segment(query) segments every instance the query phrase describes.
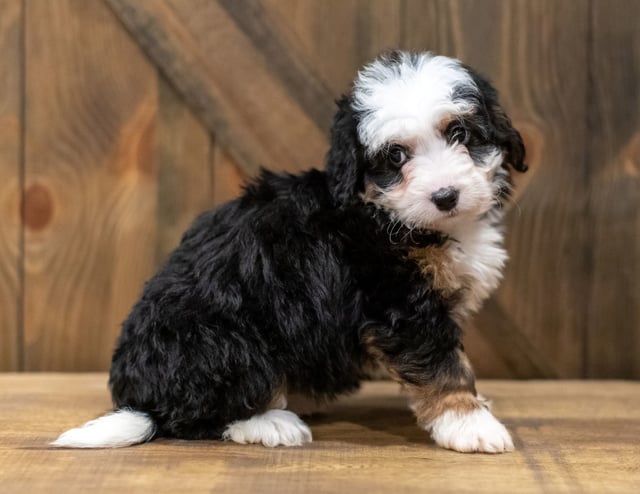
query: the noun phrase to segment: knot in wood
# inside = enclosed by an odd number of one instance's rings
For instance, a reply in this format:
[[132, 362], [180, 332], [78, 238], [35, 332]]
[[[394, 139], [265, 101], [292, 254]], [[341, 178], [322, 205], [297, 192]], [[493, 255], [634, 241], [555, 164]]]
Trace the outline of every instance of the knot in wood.
[[41, 184], [36, 183], [31, 185], [25, 190], [23, 208], [23, 221], [26, 228], [37, 231], [44, 229], [51, 222], [54, 212], [54, 203], [50, 189], [46, 186]]

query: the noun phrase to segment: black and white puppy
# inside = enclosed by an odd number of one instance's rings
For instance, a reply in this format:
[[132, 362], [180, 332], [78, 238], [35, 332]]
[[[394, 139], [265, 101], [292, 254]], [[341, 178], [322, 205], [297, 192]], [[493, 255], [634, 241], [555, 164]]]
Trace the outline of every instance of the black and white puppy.
[[264, 172], [246, 187], [243, 196], [197, 218], [165, 265], [148, 283], [125, 323], [113, 357], [110, 380], [115, 412], [62, 434], [53, 445], [64, 447], [120, 447], [163, 437], [198, 439], [221, 438], [241, 443], [261, 443], [267, 446], [298, 445], [311, 441], [311, 431], [289, 406], [301, 397], [312, 403], [323, 403], [356, 390], [373, 366], [383, 366], [407, 391], [419, 426], [431, 432], [436, 444], [459, 451], [501, 452], [513, 449], [511, 437], [475, 390], [474, 374], [462, 347], [460, 325], [498, 285], [507, 255], [502, 246], [503, 205], [511, 190], [510, 170], [525, 171], [523, 142], [497, 101], [497, 93], [482, 77], [456, 60], [427, 53], [390, 52], [361, 69], [350, 93], [339, 101], [325, 171], [312, 170], [298, 175]]

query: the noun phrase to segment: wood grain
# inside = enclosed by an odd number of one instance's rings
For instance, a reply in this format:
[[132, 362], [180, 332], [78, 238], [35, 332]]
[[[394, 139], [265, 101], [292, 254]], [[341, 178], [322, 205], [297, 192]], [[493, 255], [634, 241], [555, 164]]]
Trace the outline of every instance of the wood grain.
[[157, 73], [104, 3], [79, 0], [60, 0], [55, 2], [31, 1], [26, 2], [26, 170], [25, 210], [32, 210], [25, 217], [25, 363], [28, 370], [94, 370], [107, 368], [119, 327], [153, 268], [156, 229], [157, 169], [154, 155], [157, 107]]
[[323, 79], [325, 85], [331, 89], [333, 99], [344, 93], [348, 92], [357, 70], [364, 64], [376, 56], [383, 50], [398, 47], [402, 36], [400, 20], [403, 2], [395, 0], [325, 0], [320, 2], [312, 0], [263, 0], [266, 9], [278, 19], [277, 23], [289, 47], [295, 46], [306, 60], [316, 68], [317, 76]]
[[[481, 377], [492, 377], [508, 375], [512, 378], [520, 379], [533, 378], [558, 378], [554, 365], [549, 362], [546, 356], [539, 351], [523, 333], [518, 330], [517, 326], [495, 298], [491, 298], [485, 305], [483, 309], [471, 322], [466, 332], [465, 339], [465, 348], [475, 363], [479, 361], [480, 366], [476, 371]], [[484, 348], [474, 346], [476, 333], [490, 343], [492, 353], [488, 355], [483, 354]], [[490, 371], [494, 364], [492, 360], [486, 357], [497, 358], [508, 370], [501, 374]]]
[[247, 177], [241, 168], [217, 142], [215, 138], [189, 108], [165, 78], [160, 75], [157, 130], [158, 194], [156, 258], [159, 265], [178, 244], [183, 234], [198, 214], [237, 197]]
[[164, 78], [160, 76], [156, 142], [156, 157], [158, 165], [158, 180], [156, 262], [161, 263], [178, 244], [184, 232], [190, 225], [198, 214], [214, 205], [214, 168], [211, 158], [213, 152], [212, 139], [208, 131], [189, 109], [172, 87]]
[[591, 222], [591, 250], [592, 274], [587, 308], [588, 320], [586, 363], [586, 375], [607, 377], [616, 376], [640, 378], [640, 292], [638, 285], [640, 274], [640, 240], [637, 233], [640, 226], [640, 96], [640, 26], [637, 21], [640, 14], [640, 2], [622, 0], [608, 1], [594, 0], [592, 6], [590, 77], [591, 93], [588, 104], [589, 132], [587, 159], [590, 175], [589, 215]]
[[58, 450], [47, 447], [59, 432], [102, 414], [111, 407], [104, 374], [0, 374], [0, 490], [5, 493], [24, 492], [121, 492], [128, 489], [138, 492], [294, 493], [365, 492], [369, 494], [395, 492], [481, 493], [570, 492], [598, 493], [606, 492], [635, 493], [640, 486], [640, 415], [640, 383], [610, 381], [606, 382], [534, 381], [527, 382], [479, 381], [479, 391], [493, 399], [494, 410], [513, 434], [517, 451], [503, 455], [467, 455], [436, 448], [426, 433], [417, 429], [404, 397], [393, 383], [368, 383], [358, 395], [338, 401], [326, 415], [309, 420], [315, 442], [301, 448], [268, 448], [213, 441], [160, 440], [131, 448], [111, 450]]
[[[559, 4], [548, 2], [505, 3], [505, 30], [501, 33], [503, 56], [496, 78], [505, 95], [505, 102], [529, 149], [530, 176], [527, 188], [519, 199], [519, 207], [511, 210], [508, 223], [507, 247], [511, 257], [497, 298], [520, 330], [529, 340], [559, 377], [579, 377], [583, 375], [584, 335], [586, 321], [584, 305], [588, 291], [588, 220], [584, 213], [587, 191], [583, 180], [587, 135], [586, 120], [588, 95], [584, 75], [587, 62], [588, 16], [588, 2], [582, 1]], [[510, 44], [505, 40], [518, 38], [521, 42]], [[470, 17], [467, 25], [472, 25], [474, 18]]]
[[[334, 109], [327, 97], [331, 95], [323, 80], [320, 76], [317, 67], [301, 55], [295, 43], [287, 45], [281, 34], [282, 26], [274, 23], [269, 10], [265, 8], [260, 0], [245, 0], [241, 3], [234, 0], [218, 0], [219, 4], [228, 14], [233, 21], [251, 42], [253, 46], [267, 62], [268, 69], [280, 83], [288, 94], [322, 131], [327, 131], [333, 117]], [[181, 6], [180, 10], [183, 14], [189, 12]], [[179, 2], [172, 0], [175, 9]]]
[[21, 129], [21, 104], [22, 86], [20, 64], [22, 54], [21, 43], [23, 33], [22, 24], [22, 6], [20, 2], [11, 0], [0, 0], [0, 216], [1, 220], [0, 233], [0, 371], [17, 370], [21, 367], [21, 331], [19, 315], [21, 308], [21, 294], [22, 284], [20, 275], [21, 249], [20, 203], [21, 199], [21, 146], [22, 142]]
[[[150, 0], [145, 2], [126, 0], [107, 0], [112, 7], [155, 63], [160, 67], [232, 157], [249, 173], [254, 173], [262, 165], [275, 169], [298, 169], [321, 165], [326, 151], [326, 138], [330, 115], [333, 110], [330, 95], [311, 101], [322, 87], [302, 61], [290, 59], [289, 72], [284, 75], [285, 61], [267, 60], [260, 49], [265, 48], [270, 55], [287, 56], [288, 53], [276, 53], [273, 39], [261, 46], [258, 42], [276, 34], [262, 17], [237, 25], [238, 15], [229, 2], [207, 1]], [[292, 87], [302, 81], [305, 87], [297, 87], [298, 96], [292, 96]], [[301, 101], [312, 104], [312, 108], [299, 106]], [[307, 93], [308, 86], [316, 89]], [[321, 123], [315, 120], [322, 114]]]
[[243, 170], [223, 148], [218, 144], [214, 144], [213, 150], [211, 158], [214, 170], [214, 203], [216, 206], [224, 203], [237, 197], [241, 194], [243, 185], [249, 179]]

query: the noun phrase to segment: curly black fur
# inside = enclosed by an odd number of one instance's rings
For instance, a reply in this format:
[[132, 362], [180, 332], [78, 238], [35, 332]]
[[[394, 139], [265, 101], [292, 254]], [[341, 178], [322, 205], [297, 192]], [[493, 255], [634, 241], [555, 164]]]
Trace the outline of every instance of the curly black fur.
[[[422, 385], [443, 374], [454, 379], [462, 370], [459, 362], [460, 330], [450, 315], [452, 301], [439, 294], [406, 253], [412, 247], [443, 243], [439, 233], [395, 229], [389, 216], [360, 199], [367, 162], [356, 133], [357, 115], [351, 110], [349, 96], [339, 100], [325, 172], [314, 170], [297, 175], [264, 172], [248, 186], [241, 197], [198, 217], [164, 267], [146, 284], [141, 298], [126, 320], [113, 357], [110, 380], [114, 406], [147, 412], [156, 424], [158, 435], [186, 438], [219, 438], [227, 424], [263, 412], [279, 388], [316, 397], [331, 397], [356, 390], [362, 377], [361, 367], [373, 345], [404, 382]], [[483, 87], [488, 99], [485, 109], [495, 123], [493, 139], [503, 139], [513, 166], [521, 169], [524, 153], [508, 121], [493, 110], [495, 94]]]
[[[278, 387], [285, 383], [289, 390], [315, 396], [331, 396], [356, 390], [361, 377], [360, 365], [364, 357], [362, 339], [371, 336], [411, 383], [429, 378], [458, 344], [459, 329], [448, 317], [446, 301], [433, 292], [403, 252], [414, 239], [388, 236], [383, 213], [362, 204], [336, 206], [327, 174], [314, 170], [298, 176], [264, 172], [239, 199], [199, 216], [165, 266], [145, 285], [144, 292], [125, 324], [113, 358], [110, 380], [115, 407], [149, 412], [161, 434], [187, 438], [217, 438], [228, 423], [263, 412]], [[436, 235], [423, 237], [422, 242], [440, 242]]]

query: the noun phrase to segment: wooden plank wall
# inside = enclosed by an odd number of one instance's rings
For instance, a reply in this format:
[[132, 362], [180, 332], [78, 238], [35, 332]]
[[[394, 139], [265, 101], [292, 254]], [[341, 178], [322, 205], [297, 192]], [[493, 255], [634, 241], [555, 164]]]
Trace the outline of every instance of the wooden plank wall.
[[[0, 155], [2, 159], [0, 188], [3, 222], [0, 232], [2, 260], [0, 266], [1, 370], [99, 370], [108, 368], [119, 326], [138, 295], [143, 282], [178, 242], [182, 233], [198, 212], [215, 204], [214, 188], [221, 202], [238, 193], [239, 181], [233, 174], [235, 166], [219, 149], [213, 137], [186, 107], [103, 2], [78, 0], [26, 1], [1, 0], [0, 5], [0, 61], [3, 65], [0, 98]], [[20, 50], [24, 35], [24, 96], [25, 105], [20, 116]], [[19, 207], [22, 194], [24, 243], [20, 250]], [[24, 147], [24, 159], [18, 167], [21, 143]], [[25, 128], [24, 141], [19, 138], [21, 121]], [[24, 185], [19, 185], [20, 171], [24, 174]], [[225, 184], [214, 184], [217, 175]], [[23, 280], [19, 275], [22, 255]]]
[[633, 0], [594, 0], [590, 22], [591, 26], [589, 76], [591, 95], [588, 102], [589, 139], [586, 146], [589, 171], [589, 197], [588, 201], [590, 250], [591, 261], [588, 298], [585, 358], [585, 376], [592, 377], [640, 376], [640, 245], [640, 64], [640, 2]]
[[[186, 99], [234, 157], [254, 173], [262, 165], [280, 169], [288, 163], [320, 164], [316, 158], [325, 152], [325, 128], [317, 122], [329, 123], [334, 106], [316, 77], [303, 67], [292, 71], [287, 49], [274, 45], [272, 36], [248, 36], [247, 32], [260, 34], [254, 29], [263, 27], [260, 13], [250, 11], [259, 5], [255, 2], [223, 2], [204, 0], [151, 0], [143, 2], [124, 0], [108, 0], [109, 4], [121, 17], [150, 56], [165, 72]], [[307, 142], [305, 146], [292, 146], [290, 142]], [[260, 50], [269, 50], [270, 57], [265, 58]], [[237, 24], [238, 19], [248, 20], [247, 25]]]
[[31, 1], [26, 3], [25, 22], [26, 53], [25, 116], [25, 243], [24, 308], [25, 368], [31, 370], [58, 369], [62, 370], [85, 369], [107, 364], [118, 325], [139, 289], [132, 282], [150, 274], [154, 265], [152, 251], [156, 228], [157, 178], [154, 149], [157, 114], [156, 72], [129, 37], [123, 34], [112, 20], [112, 14], [102, 3], [63, 0], [54, 2]]
[[177, 242], [182, 231], [198, 211], [236, 195], [244, 178], [260, 165], [291, 170], [321, 165], [333, 98], [347, 89], [356, 69], [384, 48], [428, 49], [461, 58], [489, 76], [501, 90], [504, 103], [527, 141], [531, 171], [521, 179], [518, 203], [510, 212], [508, 246], [512, 256], [503, 287], [467, 331], [468, 347], [480, 375], [491, 377], [640, 377], [640, 324], [638, 209], [638, 168], [640, 164], [640, 47], [639, 6], [634, 0], [457, 0], [257, 0], [235, 1], [121, 0], [0, 0], [0, 370], [105, 370], [121, 322], [149, 274]]
[[22, 25], [22, 7], [20, 3], [1, 0], [0, 6], [0, 223], [0, 371], [13, 370], [21, 367], [20, 347], [22, 338], [21, 334], [20, 307], [22, 293], [20, 276], [21, 252], [20, 200], [21, 180], [20, 164], [21, 122], [21, 87]]

